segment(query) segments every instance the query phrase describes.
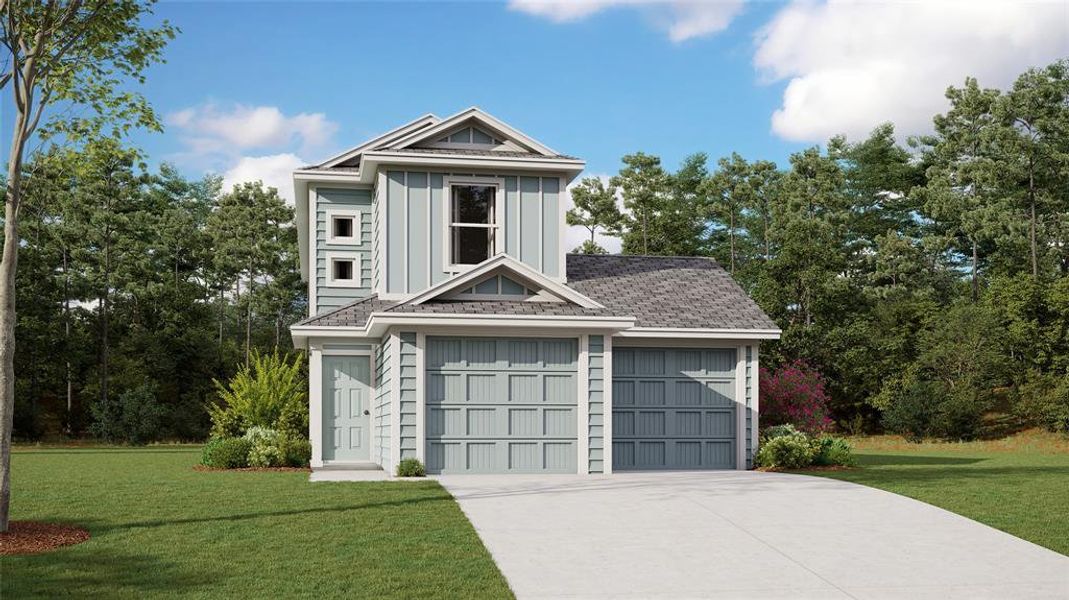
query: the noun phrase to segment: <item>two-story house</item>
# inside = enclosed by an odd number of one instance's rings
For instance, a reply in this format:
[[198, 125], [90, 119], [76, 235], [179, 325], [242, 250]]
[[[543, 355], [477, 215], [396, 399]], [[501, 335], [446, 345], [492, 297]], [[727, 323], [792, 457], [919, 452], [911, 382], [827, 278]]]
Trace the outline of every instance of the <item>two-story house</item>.
[[720, 266], [705, 258], [567, 254], [564, 242], [567, 185], [583, 171], [584, 161], [559, 153], [475, 107], [446, 118], [426, 115], [321, 163], [294, 171], [302, 273], [308, 283], [310, 317], [290, 328], [296, 345], [310, 351], [310, 412], [313, 468], [378, 466], [391, 472], [402, 458], [419, 458], [431, 473], [610, 473], [614, 470], [749, 468], [758, 437], [758, 342], [779, 337], [779, 330]]

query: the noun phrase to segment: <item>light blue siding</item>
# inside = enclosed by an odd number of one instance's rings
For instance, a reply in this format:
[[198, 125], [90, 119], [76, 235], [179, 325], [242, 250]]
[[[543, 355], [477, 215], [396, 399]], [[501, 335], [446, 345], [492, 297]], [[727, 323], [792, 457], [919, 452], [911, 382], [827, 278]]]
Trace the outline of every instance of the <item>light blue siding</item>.
[[577, 371], [578, 345], [576, 339], [519, 339], [428, 337], [426, 351], [426, 459], [428, 472], [551, 472], [574, 473], [577, 468]]
[[646, 348], [615, 347], [613, 351], [613, 469], [618, 470], [694, 469], [729, 469], [735, 467], [735, 375], [736, 349]]
[[754, 371], [753, 364], [753, 346], [745, 346], [745, 392], [746, 420], [745, 424], [746, 430], [746, 468], [753, 468], [754, 446], [755, 441], [752, 435], [752, 426], [754, 414], [754, 406], [753, 402], [754, 394], [754, 389], [757, 375]]
[[503, 181], [498, 248], [528, 265], [553, 277], [561, 277], [559, 270], [562, 236], [560, 228], [563, 199], [559, 178], [500, 174], [445, 173], [405, 171], [388, 171], [384, 190], [378, 190], [379, 200], [384, 203], [385, 215], [382, 223], [375, 222], [376, 240], [386, 239], [375, 258], [378, 262], [369, 272], [377, 274], [377, 281], [383, 281], [386, 293], [416, 293], [449, 277], [452, 273], [445, 271], [448, 260], [444, 241], [448, 194], [444, 188], [446, 176], [492, 177]]
[[540, 224], [541, 214], [539, 199], [540, 182], [538, 177], [520, 177], [520, 199], [519, 222], [520, 226], [519, 241], [519, 260], [535, 269], [540, 269]]
[[391, 342], [388, 336], [379, 347], [375, 355], [376, 377], [376, 400], [375, 423], [376, 441], [373, 449], [380, 465], [388, 465], [391, 457], [391, 418], [392, 414], [391, 395], [393, 380], [390, 360]]
[[559, 200], [559, 179], [542, 178], [542, 256], [540, 264], [541, 271], [547, 276], [556, 277], [560, 275], [560, 247], [561, 225]]
[[400, 333], [400, 371], [398, 375], [400, 424], [400, 459], [415, 458], [417, 445], [416, 422], [417, 417], [416, 402], [416, 333]]
[[[366, 189], [317, 188], [315, 273], [317, 314], [348, 303], [371, 294], [371, 287], [373, 263], [372, 256], [372, 208], [371, 191]], [[359, 228], [362, 243], [358, 245], [339, 245], [327, 243], [327, 214], [330, 209], [357, 209], [361, 211], [361, 221]], [[338, 252], [360, 258], [362, 264], [364, 287], [359, 288], [327, 286], [327, 252]]]
[[589, 420], [588, 431], [589, 446], [588, 463], [589, 473], [600, 473], [604, 472], [604, 337], [600, 335], [590, 335], [588, 346], [588, 416]]

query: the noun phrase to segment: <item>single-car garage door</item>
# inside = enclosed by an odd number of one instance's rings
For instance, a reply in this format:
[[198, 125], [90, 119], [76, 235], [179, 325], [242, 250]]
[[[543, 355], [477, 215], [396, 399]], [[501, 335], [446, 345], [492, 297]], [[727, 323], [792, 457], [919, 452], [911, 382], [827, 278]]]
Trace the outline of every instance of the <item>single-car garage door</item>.
[[519, 339], [428, 337], [426, 345], [426, 460], [428, 472], [437, 473], [523, 473], [544, 472], [575, 473], [577, 469], [577, 339]]
[[736, 467], [735, 349], [647, 348], [615, 347], [613, 353], [613, 468], [617, 470], [692, 469], [730, 469]]

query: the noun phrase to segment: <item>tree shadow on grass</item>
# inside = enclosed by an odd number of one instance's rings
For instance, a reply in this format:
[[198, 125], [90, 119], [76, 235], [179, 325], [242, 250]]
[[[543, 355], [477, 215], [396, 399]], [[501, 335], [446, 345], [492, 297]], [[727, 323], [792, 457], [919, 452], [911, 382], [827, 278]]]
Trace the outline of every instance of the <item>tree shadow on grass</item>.
[[92, 548], [81, 552], [60, 551], [28, 556], [4, 556], [4, 575], [1, 590], [5, 598], [99, 597], [187, 594], [209, 590], [219, 581], [219, 575], [200, 568], [194, 570], [184, 565], [149, 555], [122, 553], [107, 549]]
[[962, 457], [933, 456], [874, 454], [866, 454], [862, 451], [857, 453], [861, 466], [926, 465], [964, 465], [981, 463], [987, 458]]
[[431, 490], [430, 494], [396, 500], [369, 502], [357, 504], [297, 509], [214, 515], [199, 517], [164, 519], [114, 523], [90, 523], [86, 525], [94, 535], [132, 529], [227, 522], [236, 522], [266, 518], [341, 513], [370, 509], [407, 506], [429, 502], [454, 502], [450, 496], [437, 490]]

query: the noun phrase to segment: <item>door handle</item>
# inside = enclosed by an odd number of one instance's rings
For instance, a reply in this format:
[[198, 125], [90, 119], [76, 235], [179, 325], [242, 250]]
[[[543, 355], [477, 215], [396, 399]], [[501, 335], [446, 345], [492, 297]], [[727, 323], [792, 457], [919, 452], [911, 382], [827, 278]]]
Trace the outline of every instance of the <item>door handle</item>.
[[370, 414], [369, 410], [365, 409], [363, 412], [364, 415], [368, 415]]

